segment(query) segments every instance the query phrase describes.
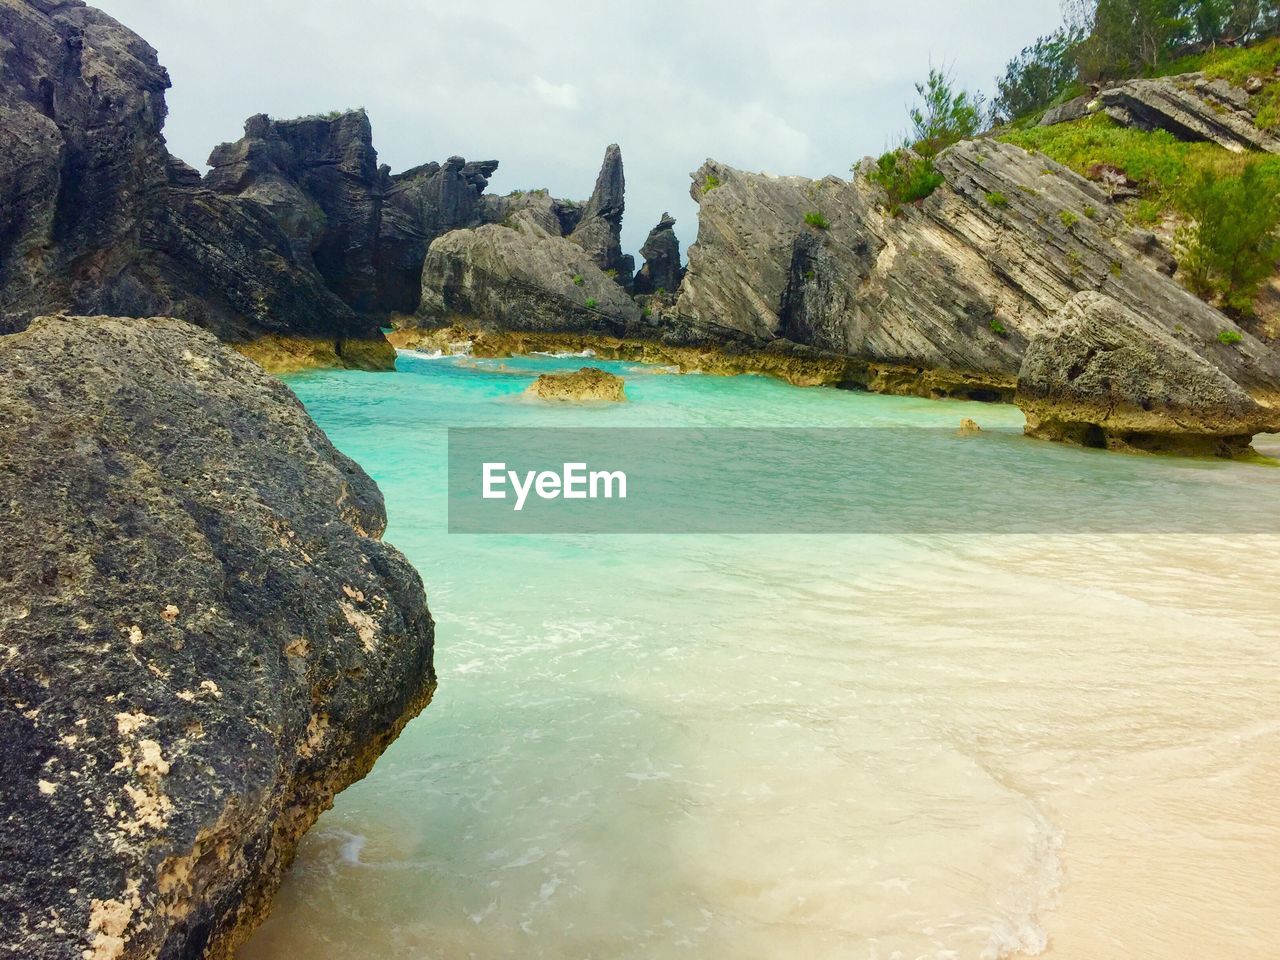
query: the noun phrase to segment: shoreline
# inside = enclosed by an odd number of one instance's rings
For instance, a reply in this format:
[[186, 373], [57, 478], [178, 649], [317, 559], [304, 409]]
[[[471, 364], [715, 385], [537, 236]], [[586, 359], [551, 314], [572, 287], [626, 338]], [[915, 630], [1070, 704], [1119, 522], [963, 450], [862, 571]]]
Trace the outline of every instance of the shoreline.
[[594, 333], [490, 332], [457, 323], [431, 328], [400, 327], [386, 336], [395, 349], [438, 350], [447, 355], [466, 353], [478, 358], [495, 359], [539, 353], [581, 353], [590, 349], [599, 359], [649, 363], [674, 366], [683, 374], [693, 372], [721, 376], [752, 374], [769, 376], [799, 387], [827, 386], [897, 396], [1013, 404], [1017, 375], [948, 370], [860, 360], [821, 352], [783, 340], [761, 350], [744, 347], [675, 345], [642, 338], [626, 338]]

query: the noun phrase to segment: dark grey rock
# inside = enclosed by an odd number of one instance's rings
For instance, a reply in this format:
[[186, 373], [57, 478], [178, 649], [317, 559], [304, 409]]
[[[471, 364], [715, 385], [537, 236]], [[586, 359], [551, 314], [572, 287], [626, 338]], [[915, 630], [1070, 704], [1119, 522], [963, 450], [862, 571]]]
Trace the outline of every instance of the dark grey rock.
[[359, 777], [433, 693], [433, 626], [418, 575], [398, 552], [379, 540], [386, 523], [381, 494], [365, 472], [335, 449], [285, 386], [193, 325], [174, 320], [45, 317], [0, 342], [0, 766], [0, 956], [38, 960], [226, 956], [263, 916], [300, 837], [337, 792]]
[[1050, 126], [1082, 119], [1096, 111], [1099, 107], [1093, 94], [1085, 94], [1053, 107], [1046, 110], [1040, 121], [1040, 126]]
[[616, 143], [608, 147], [592, 194], [581, 213], [576, 226], [569, 235], [569, 239], [583, 248], [602, 271], [616, 271], [617, 282], [625, 288], [630, 285], [634, 268], [634, 259], [621, 251], [621, 228], [625, 205], [625, 182], [621, 151]]
[[673, 296], [676, 292], [683, 274], [679, 242], [673, 228], [677, 221], [664, 211], [660, 221], [651, 231], [640, 251], [645, 263], [634, 279], [634, 292], [638, 294], [654, 294], [660, 289]]

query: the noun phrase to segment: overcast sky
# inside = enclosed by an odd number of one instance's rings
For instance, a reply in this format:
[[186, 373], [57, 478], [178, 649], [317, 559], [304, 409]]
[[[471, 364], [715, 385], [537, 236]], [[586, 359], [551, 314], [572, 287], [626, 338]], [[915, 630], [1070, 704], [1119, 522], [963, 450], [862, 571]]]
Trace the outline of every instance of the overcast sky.
[[846, 176], [851, 162], [883, 149], [903, 131], [913, 84], [933, 65], [952, 65], [962, 82], [988, 90], [1010, 55], [1059, 22], [1058, 0], [643, 0], [638, 5], [581, 0], [182, 0], [95, 0], [103, 8], [156, 47], [173, 80], [166, 131], [171, 151], [201, 169], [213, 145], [240, 137], [244, 119], [257, 112], [289, 117], [360, 105], [369, 110], [379, 157], [396, 171], [453, 155], [502, 161], [491, 191], [547, 186], [557, 196], [581, 199], [589, 195], [606, 145], [622, 146], [628, 185], [623, 247], [634, 253], [665, 209], [677, 217], [682, 246], [696, 237], [696, 207], [689, 198], [689, 174], [708, 156], [741, 168], [787, 174]]

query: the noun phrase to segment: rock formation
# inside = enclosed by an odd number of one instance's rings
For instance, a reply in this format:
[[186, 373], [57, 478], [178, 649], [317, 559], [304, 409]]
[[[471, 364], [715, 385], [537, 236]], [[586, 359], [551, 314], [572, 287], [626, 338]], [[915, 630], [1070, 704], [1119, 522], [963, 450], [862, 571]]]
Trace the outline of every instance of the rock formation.
[[1065, 304], [1052, 329], [1035, 337], [1028, 346], [1019, 377], [1017, 401], [1026, 415], [1028, 435], [1098, 447], [1193, 454], [1235, 455], [1246, 451], [1254, 434], [1280, 428], [1280, 417], [1274, 409], [1263, 408], [1220, 368], [1173, 337], [1167, 330], [1098, 292], [1081, 292]]
[[[367, 302], [369, 263], [358, 256], [347, 264], [338, 250], [352, 232], [364, 232], [373, 213], [347, 192], [347, 169], [366, 170], [369, 157], [343, 153], [343, 170], [308, 172], [308, 183], [329, 182], [335, 217], [318, 208], [298, 216], [283, 168], [272, 166], [273, 179], [245, 197], [228, 191], [233, 169], [249, 179], [254, 165], [288, 161], [286, 148], [334, 156], [359, 137], [359, 120], [301, 122], [290, 130], [296, 139], [258, 137], [239, 158], [228, 152], [229, 169], [206, 186], [193, 170], [168, 155], [161, 132], [168, 77], [150, 46], [111, 18], [77, 0], [61, 3], [0, 0], [0, 118], [16, 145], [0, 163], [0, 330], [19, 330], [36, 314], [59, 310], [139, 316], [184, 315], [229, 341], [249, 344], [264, 338], [311, 343], [324, 363], [388, 368], [395, 359], [373, 320], [352, 307]], [[328, 286], [318, 264], [350, 280], [348, 303]], [[269, 133], [266, 118], [255, 118], [255, 132]], [[332, 131], [342, 136], [322, 143]]]
[[621, 336], [635, 333], [642, 321], [641, 310], [614, 280], [602, 271], [583, 248], [554, 232], [557, 222], [553, 201], [544, 195], [531, 197], [528, 206], [510, 215], [506, 224], [489, 224], [473, 229], [452, 231], [432, 241], [422, 273], [422, 294], [416, 321], [425, 326], [440, 326], [461, 318], [487, 330], [590, 332]]
[[462, 157], [451, 157], [444, 164], [430, 163], [389, 177], [377, 243], [378, 306], [381, 310], [410, 314], [416, 310], [420, 294], [422, 268], [430, 241], [448, 231], [502, 219], [503, 214], [485, 201], [495, 198], [481, 196], [498, 166], [498, 161], [467, 162]]
[[594, 367], [584, 367], [574, 373], [560, 374], [542, 374], [526, 391], [527, 395], [543, 400], [561, 402], [608, 402], [613, 403], [625, 401], [625, 381], [620, 377]]
[[1193, 73], [1155, 79], [1135, 79], [1103, 91], [1100, 100], [1108, 115], [1118, 122], [1146, 129], [1164, 129], [1182, 140], [1212, 142], [1236, 153], [1251, 150], [1280, 153], [1280, 138], [1257, 126], [1247, 91], [1221, 79], [1210, 81], [1203, 74]]
[[598, 267], [607, 273], [612, 272], [620, 286], [629, 288], [634, 270], [634, 258], [621, 252], [621, 227], [625, 204], [625, 182], [621, 152], [617, 143], [608, 147], [592, 194], [581, 213], [579, 222], [569, 235], [569, 239], [583, 248]]
[[301, 835], [341, 789], [366, 773], [376, 757], [431, 697], [433, 628], [419, 577], [399, 553], [379, 540], [386, 521], [381, 494], [361, 468], [336, 451], [284, 386], [195, 326], [174, 320], [45, 317], [0, 342], [0, 500], [0, 553], [7, 561], [0, 583], [0, 764], [6, 773], [0, 789], [0, 955], [28, 958], [226, 957], [264, 914]]
[[654, 294], [660, 291], [674, 296], [683, 276], [683, 268], [681, 262], [679, 241], [673, 229], [676, 222], [668, 213], [664, 212], [660, 221], [650, 232], [640, 251], [645, 263], [634, 278], [633, 291], [638, 294]]
[[[672, 320], [664, 317], [665, 334], [695, 341], [747, 340], [760, 345], [779, 337], [848, 358], [897, 365], [897, 373], [872, 387], [891, 391], [988, 399], [1009, 398], [1029, 341], [1054, 328], [1058, 313], [1079, 291], [1096, 290], [1142, 315], [1257, 398], [1271, 404], [1280, 392], [1280, 357], [1168, 277], [1169, 256], [1151, 234], [1131, 229], [1109, 205], [1102, 189], [1046, 158], [995, 140], [961, 142], [938, 157], [946, 185], [896, 219], [884, 212], [880, 190], [861, 176], [850, 182], [748, 174], [709, 160], [693, 177], [693, 195], [700, 205], [699, 231]], [[1227, 349], [1217, 339], [1224, 330], [1240, 335], [1240, 342]]]

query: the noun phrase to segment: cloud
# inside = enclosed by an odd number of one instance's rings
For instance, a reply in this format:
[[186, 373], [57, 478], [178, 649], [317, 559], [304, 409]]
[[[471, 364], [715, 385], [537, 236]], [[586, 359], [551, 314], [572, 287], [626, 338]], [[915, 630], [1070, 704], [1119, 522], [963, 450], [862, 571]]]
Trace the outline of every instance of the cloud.
[[571, 84], [567, 83], [558, 85], [550, 83], [540, 76], [536, 75], [533, 78], [533, 87], [540, 99], [547, 104], [565, 109], [576, 109], [580, 103], [577, 89]]
[[678, 218], [677, 231], [686, 247], [696, 236], [696, 206], [689, 197], [689, 174], [709, 156], [739, 167], [789, 174], [847, 176], [850, 163], [886, 147], [902, 130], [913, 84], [933, 65], [951, 65], [966, 86], [988, 88], [1008, 58], [1059, 21], [1058, 0], [920, 0], [896, 4], [858, 0], [660, 0], [606, 9], [588, 0], [489, 0], [484, 6], [390, 0], [223, 0], [216, 4], [145, 0], [95, 0], [157, 48], [174, 81], [166, 130], [171, 149], [188, 162], [202, 164], [214, 144], [239, 137], [245, 117], [260, 112], [282, 117], [363, 105], [370, 111], [379, 156], [396, 170], [454, 155], [502, 161], [492, 190], [547, 186], [557, 195], [583, 199], [590, 193], [606, 144], [622, 145], [628, 186], [623, 245], [634, 252], [665, 209]]

